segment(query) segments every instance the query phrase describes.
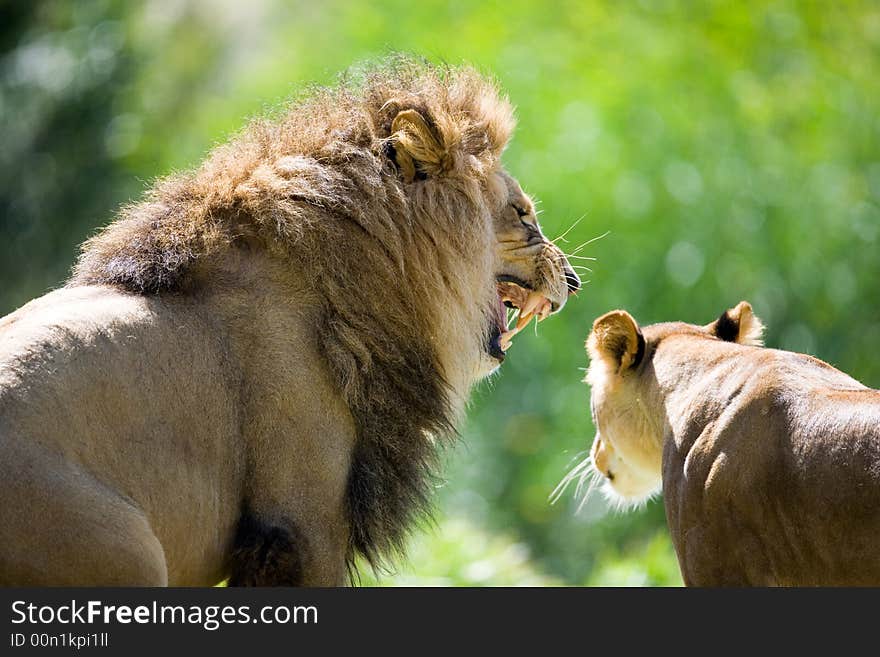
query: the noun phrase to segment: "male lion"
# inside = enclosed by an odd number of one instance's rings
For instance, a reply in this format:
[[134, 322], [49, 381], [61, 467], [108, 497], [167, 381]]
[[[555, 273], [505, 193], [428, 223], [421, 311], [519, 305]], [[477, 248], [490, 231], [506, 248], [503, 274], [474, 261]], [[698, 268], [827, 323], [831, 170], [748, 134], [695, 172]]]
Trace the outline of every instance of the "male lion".
[[759, 347], [763, 327], [747, 302], [742, 302], [705, 327], [669, 322], [640, 328], [629, 314], [618, 309], [597, 319], [587, 342], [593, 418], [597, 431], [589, 460], [608, 494], [625, 504], [645, 500], [662, 486], [668, 522], [686, 585], [880, 585], [880, 394], [812, 356]]
[[226, 578], [233, 585], [340, 585], [357, 554], [375, 564], [402, 547], [407, 526], [427, 506], [436, 442], [450, 435], [473, 383], [499, 366], [516, 328], [507, 331], [505, 304], [522, 307], [520, 326], [562, 308], [580, 283], [560, 250], [542, 236], [531, 201], [499, 161], [513, 128], [512, 108], [491, 83], [469, 68], [439, 68], [398, 59], [371, 70], [359, 82], [315, 92], [277, 121], [257, 121], [229, 143], [216, 149], [196, 171], [164, 180], [85, 245], [68, 285], [28, 304], [0, 322], [0, 584], [212, 585]]

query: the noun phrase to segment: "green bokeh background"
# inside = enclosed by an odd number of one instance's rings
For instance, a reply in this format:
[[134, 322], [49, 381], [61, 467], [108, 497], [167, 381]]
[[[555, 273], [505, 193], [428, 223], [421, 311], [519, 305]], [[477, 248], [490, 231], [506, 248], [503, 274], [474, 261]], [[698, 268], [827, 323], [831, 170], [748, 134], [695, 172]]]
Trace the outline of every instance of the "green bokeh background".
[[681, 581], [665, 527], [661, 500], [629, 513], [611, 512], [597, 495], [578, 510], [570, 492], [553, 506], [548, 493], [589, 446], [592, 436], [582, 345], [593, 318], [610, 308], [625, 307], [643, 323], [674, 319], [704, 323], [741, 299], [748, 299], [768, 325], [768, 345], [816, 354], [873, 387], [880, 387], [880, 259], [880, 6], [870, 2], [525, 2], [360, 1], [286, 2], [281, 0], [105, 2], [12, 2], [0, 8], [0, 315], [64, 281], [80, 242], [158, 176], [190, 167], [251, 117], [275, 108], [306, 83], [330, 83], [346, 68], [397, 49], [452, 63], [466, 61], [497, 77], [518, 108], [519, 128], [505, 157], [507, 167], [539, 201], [544, 231], [554, 238], [578, 222], [566, 236], [568, 248], [611, 231], [584, 249], [590, 283], [562, 314], [518, 338], [501, 373], [477, 391], [459, 445], [446, 454], [446, 484], [438, 490], [437, 524], [421, 529], [396, 574], [364, 575], [366, 584], [539, 584], [674, 585]]

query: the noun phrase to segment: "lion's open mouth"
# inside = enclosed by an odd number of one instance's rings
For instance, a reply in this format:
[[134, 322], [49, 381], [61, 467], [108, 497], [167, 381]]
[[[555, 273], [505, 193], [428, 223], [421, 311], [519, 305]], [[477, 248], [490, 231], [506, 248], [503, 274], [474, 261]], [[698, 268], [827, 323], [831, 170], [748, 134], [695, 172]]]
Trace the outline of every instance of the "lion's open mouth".
[[[551, 301], [541, 293], [531, 289], [522, 282], [513, 280], [509, 277], [499, 277], [496, 283], [498, 298], [498, 306], [496, 315], [497, 325], [489, 343], [489, 354], [499, 360], [503, 360], [505, 353], [509, 348], [515, 335], [528, 325], [532, 318], [536, 318], [541, 321], [550, 315], [552, 310]], [[512, 319], [516, 320], [511, 329]]]

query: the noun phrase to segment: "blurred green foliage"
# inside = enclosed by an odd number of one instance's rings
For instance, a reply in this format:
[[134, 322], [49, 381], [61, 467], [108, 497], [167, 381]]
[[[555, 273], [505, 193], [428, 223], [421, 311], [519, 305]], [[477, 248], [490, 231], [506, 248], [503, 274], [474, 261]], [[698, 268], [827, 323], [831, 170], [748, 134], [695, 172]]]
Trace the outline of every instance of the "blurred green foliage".
[[349, 65], [399, 49], [454, 63], [465, 60], [496, 76], [518, 107], [519, 130], [505, 158], [508, 167], [541, 202], [541, 223], [552, 238], [566, 231], [567, 248], [611, 231], [584, 249], [590, 282], [564, 313], [518, 339], [501, 373], [478, 390], [459, 446], [448, 454], [447, 483], [439, 492], [440, 524], [415, 536], [409, 560], [395, 577], [379, 577], [380, 583], [519, 584], [679, 584], [660, 501], [630, 514], [609, 513], [597, 495], [577, 511], [570, 493], [551, 506], [547, 496], [568, 468], [582, 458], [592, 438], [582, 344], [593, 318], [612, 307], [627, 308], [642, 322], [676, 319], [704, 323], [741, 299], [748, 299], [769, 326], [768, 345], [814, 353], [874, 387], [880, 386], [880, 303], [880, 6], [871, 2], [588, 2], [583, 0], [479, 2], [329, 1], [324, 2], [155, 0], [146, 4], [97, 0], [90, 2], [3, 3], [0, 13], [0, 312], [8, 311], [63, 281], [80, 241], [111, 218], [115, 206], [139, 195], [152, 178], [197, 164], [207, 149], [308, 82], [329, 83]]

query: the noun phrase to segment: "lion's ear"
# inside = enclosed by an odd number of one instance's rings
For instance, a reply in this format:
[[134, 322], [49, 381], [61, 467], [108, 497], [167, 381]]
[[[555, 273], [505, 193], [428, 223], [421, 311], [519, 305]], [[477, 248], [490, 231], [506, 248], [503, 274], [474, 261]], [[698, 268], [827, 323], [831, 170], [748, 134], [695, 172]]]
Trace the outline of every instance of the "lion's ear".
[[717, 320], [706, 327], [710, 333], [722, 340], [745, 345], [762, 346], [763, 323], [753, 312], [752, 306], [747, 301], [742, 301], [734, 307], [725, 311]]
[[422, 113], [415, 109], [405, 109], [398, 112], [392, 121], [390, 141], [394, 148], [394, 159], [406, 182], [440, 174], [450, 168], [450, 153], [439, 129], [430, 123]]
[[600, 317], [594, 322], [592, 330], [587, 340], [586, 347], [591, 360], [602, 360], [614, 371], [620, 373], [630, 368], [636, 367], [641, 361], [645, 350], [645, 341], [641, 331], [635, 319], [627, 312], [623, 310], [614, 310]]

